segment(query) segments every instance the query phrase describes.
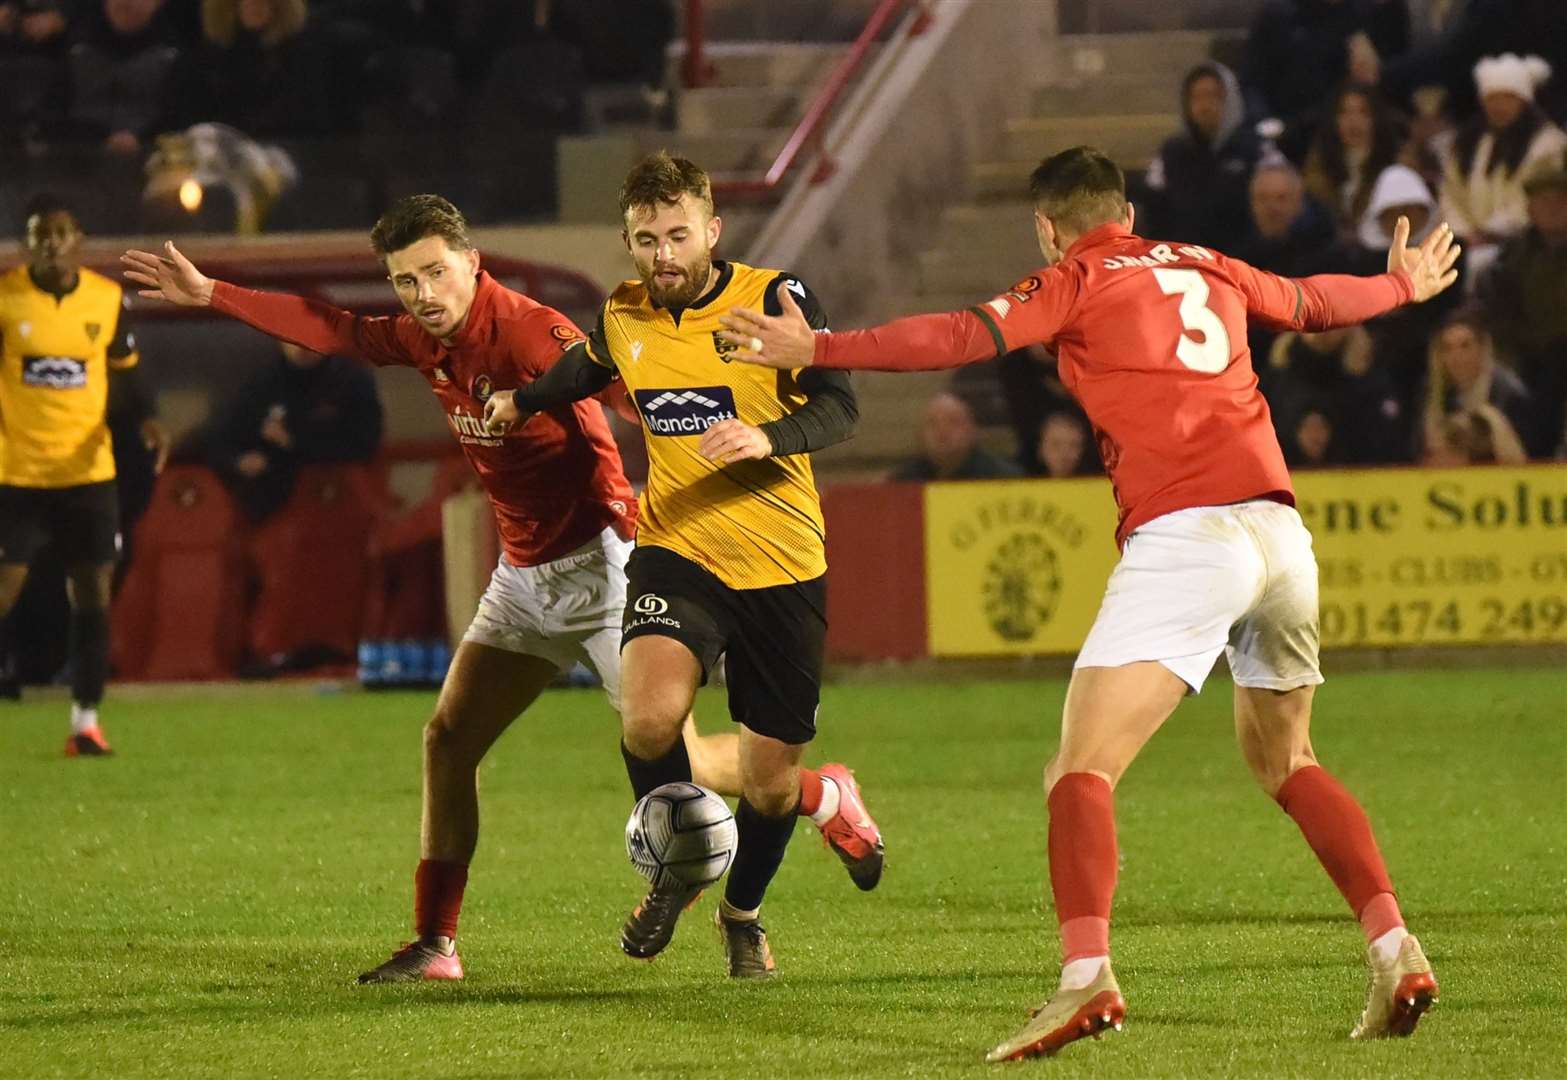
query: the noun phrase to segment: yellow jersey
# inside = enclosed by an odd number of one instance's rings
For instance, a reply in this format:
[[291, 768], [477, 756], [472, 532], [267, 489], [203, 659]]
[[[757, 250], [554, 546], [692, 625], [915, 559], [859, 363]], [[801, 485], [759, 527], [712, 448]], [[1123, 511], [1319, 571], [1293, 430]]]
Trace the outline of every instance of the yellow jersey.
[[804, 311], [820, 329], [820, 311], [801, 283], [785, 273], [718, 261], [719, 279], [702, 297], [677, 313], [653, 304], [641, 280], [623, 282], [608, 298], [587, 347], [591, 360], [617, 371], [642, 419], [648, 450], [649, 476], [641, 501], [638, 543], [668, 549], [704, 567], [733, 589], [757, 589], [810, 580], [825, 574], [824, 525], [809, 455], [803, 453], [721, 465], [700, 455], [700, 437], [712, 425], [730, 417], [757, 426], [782, 418], [808, 401], [795, 379], [799, 371], [786, 372], [730, 361], [731, 346], [718, 336], [720, 316], [734, 306], [777, 312], [769, 296], [782, 280], [797, 296]]
[[114, 479], [115, 467], [106, 414], [110, 370], [132, 368], [139, 362], [133, 339], [123, 324], [124, 293], [118, 282], [81, 268], [75, 288], [61, 296], [46, 291], [35, 285], [25, 265], [0, 275], [0, 484], [34, 488], [62, 488]]

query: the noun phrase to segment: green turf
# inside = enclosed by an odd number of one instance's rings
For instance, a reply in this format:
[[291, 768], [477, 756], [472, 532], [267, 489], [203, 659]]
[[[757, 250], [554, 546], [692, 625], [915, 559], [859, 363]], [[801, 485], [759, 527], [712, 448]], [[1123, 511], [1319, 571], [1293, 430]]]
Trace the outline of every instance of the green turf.
[[[121, 696], [105, 710], [119, 756], [110, 762], [61, 759], [64, 704], [57, 698], [0, 708], [0, 1075], [7, 1077], [754, 1077], [991, 1076], [982, 1052], [1013, 1029], [1054, 978], [1054, 925], [1042, 908], [1044, 820], [1037, 775], [1053, 740], [1064, 685], [1054, 682], [835, 686], [825, 696], [819, 752], [854, 764], [889, 842], [888, 872], [878, 892], [861, 895], [804, 826], [770, 894], [766, 915], [782, 977], [771, 985], [732, 985], [722, 976], [710, 897], [687, 917], [668, 953], [649, 965], [622, 957], [617, 927], [640, 890], [621, 848], [627, 793], [608, 709], [593, 692], [553, 693], [507, 736], [484, 769], [484, 831], [462, 922], [466, 983], [359, 989], [352, 977], [397, 946], [408, 922], [418, 816], [418, 746], [428, 695], [313, 695], [302, 690]], [[1118, 798], [1123, 862], [1116, 912], [1116, 967], [1130, 1005], [1126, 1033], [1073, 1047], [1053, 1061], [1006, 1067], [1006, 1076], [1554, 1077], [1566, 1074], [1567, 781], [1566, 680], [1557, 672], [1344, 675], [1319, 695], [1316, 749], [1370, 809], [1412, 925], [1421, 933], [1442, 983], [1442, 1000], [1412, 1041], [1357, 1046], [1345, 1038], [1364, 1000], [1360, 935], [1288, 820], [1251, 786], [1228, 738], [1226, 685], [1184, 705], [1124, 781]], [[722, 701], [705, 696], [698, 710], [715, 722]]]

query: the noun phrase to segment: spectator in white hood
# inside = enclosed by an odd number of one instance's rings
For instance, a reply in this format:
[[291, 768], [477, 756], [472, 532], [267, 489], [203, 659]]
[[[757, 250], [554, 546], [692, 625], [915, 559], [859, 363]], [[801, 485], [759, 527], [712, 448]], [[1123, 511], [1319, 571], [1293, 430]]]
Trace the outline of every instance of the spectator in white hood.
[[1437, 224], [1437, 203], [1425, 181], [1417, 172], [1408, 166], [1395, 164], [1384, 169], [1376, 179], [1368, 205], [1360, 220], [1357, 231], [1359, 242], [1365, 248], [1384, 251], [1391, 245], [1394, 226], [1400, 216], [1408, 217], [1410, 224], [1409, 244], [1419, 244]]

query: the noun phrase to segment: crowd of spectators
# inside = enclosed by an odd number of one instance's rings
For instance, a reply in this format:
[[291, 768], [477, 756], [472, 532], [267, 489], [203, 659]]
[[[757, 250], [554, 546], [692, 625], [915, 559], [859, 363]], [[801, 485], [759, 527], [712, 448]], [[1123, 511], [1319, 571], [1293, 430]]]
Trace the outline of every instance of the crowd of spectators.
[[112, 154], [136, 155], [159, 133], [207, 121], [223, 122], [257, 138], [351, 133], [373, 124], [395, 127], [438, 114], [452, 115], [496, 92], [508, 94], [508, 104], [529, 110], [533, 123], [564, 131], [580, 122], [582, 87], [593, 82], [640, 83], [655, 95], [662, 90], [664, 47], [676, 28], [670, 0], [0, 0], [0, 148], [42, 154], [58, 143], [96, 143]]
[[[1381, 272], [1397, 217], [1408, 216], [1416, 242], [1445, 219], [1464, 247], [1459, 285], [1433, 303], [1398, 310], [1361, 328], [1318, 334], [1249, 332], [1253, 362], [1287, 456], [1294, 467], [1479, 463], [1567, 458], [1567, 41], [1567, 6], [1560, 0], [1264, 0], [1247, 38], [1239, 72], [1213, 60], [1193, 67], [1179, 85], [1183, 129], [1164, 141], [1134, 196], [1140, 234], [1207, 245], [1282, 276]], [[1041, 474], [1040, 435], [1049, 416], [1075, 414], [1046, 354], [1032, 349], [1003, 358], [1000, 383], [1018, 435], [1016, 462], [1027, 473]]]

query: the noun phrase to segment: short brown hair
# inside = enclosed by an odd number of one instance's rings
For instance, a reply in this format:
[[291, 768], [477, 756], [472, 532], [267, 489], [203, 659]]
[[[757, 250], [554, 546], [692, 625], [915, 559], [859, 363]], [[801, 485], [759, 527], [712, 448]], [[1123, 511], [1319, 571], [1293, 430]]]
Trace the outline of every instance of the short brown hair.
[[1103, 153], [1092, 147], [1078, 146], [1060, 152], [1044, 160], [1030, 176], [1030, 193], [1037, 210], [1057, 225], [1077, 234], [1083, 233], [1097, 226], [1122, 219], [1126, 213], [1125, 180], [1120, 168]]
[[619, 197], [619, 204], [623, 220], [633, 208], [656, 207], [660, 204], [678, 203], [683, 195], [689, 194], [702, 203], [709, 217], [714, 211], [710, 177], [707, 172], [686, 158], [673, 156], [665, 150], [646, 157], [631, 170], [622, 186]]
[[400, 199], [379, 218], [370, 234], [371, 247], [381, 259], [430, 236], [441, 236], [454, 251], [471, 251], [474, 246], [468, 235], [466, 219], [453, 203], [441, 196], [433, 194], [417, 194]]

